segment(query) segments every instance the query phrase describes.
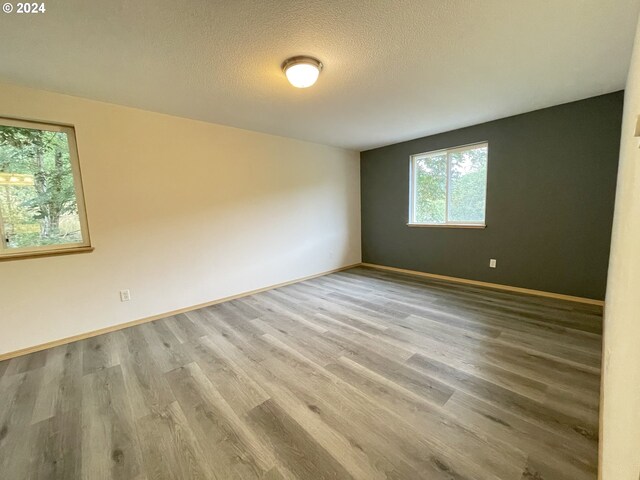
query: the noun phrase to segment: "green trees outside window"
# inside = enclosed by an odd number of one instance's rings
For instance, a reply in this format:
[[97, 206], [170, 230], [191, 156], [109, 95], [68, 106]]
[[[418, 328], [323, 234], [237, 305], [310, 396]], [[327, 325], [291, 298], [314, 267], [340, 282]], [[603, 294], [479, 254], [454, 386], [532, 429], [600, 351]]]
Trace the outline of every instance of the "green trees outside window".
[[488, 145], [484, 143], [471, 146], [413, 155], [411, 159], [411, 181], [410, 224], [441, 225], [484, 225], [485, 219]]
[[88, 245], [86, 225], [73, 128], [69, 127], [0, 119], [0, 222], [1, 246], [0, 255], [20, 250], [38, 250], [83, 245]]

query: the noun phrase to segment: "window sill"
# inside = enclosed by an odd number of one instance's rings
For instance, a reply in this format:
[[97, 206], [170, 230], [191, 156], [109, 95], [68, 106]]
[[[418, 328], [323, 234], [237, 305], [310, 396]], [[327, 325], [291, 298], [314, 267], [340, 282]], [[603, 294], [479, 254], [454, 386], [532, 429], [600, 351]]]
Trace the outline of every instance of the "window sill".
[[424, 228], [422, 227], [431, 228], [452, 228], [473, 229], [485, 229], [487, 225], [481, 224], [427, 224], [411, 223], [407, 223], [407, 226], [411, 227], [415, 227]]
[[0, 255], [0, 262], [5, 261], [43, 257], [52, 256], [87, 253], [94, 251], [94, 248], [90, 246], [82, 246], [80, 247], [76, 247], [57, 250], [37, 251], [14, 253], [4, 254]]

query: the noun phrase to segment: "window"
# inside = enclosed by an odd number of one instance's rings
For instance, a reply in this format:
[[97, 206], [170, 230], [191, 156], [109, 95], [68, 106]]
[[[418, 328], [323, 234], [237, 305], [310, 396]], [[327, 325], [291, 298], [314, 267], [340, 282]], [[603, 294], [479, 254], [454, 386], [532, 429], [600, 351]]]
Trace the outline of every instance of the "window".
[[75, 136], [73, 127], [0, 118], [0, 259], [18, 257], [86, 250], [90, 248]]
[[477, 227], [483, 227], [485, 222], [486, 188], [488, 148], [487, 142], [473, 145], [413, 155], [411, 157], [409, 225]]

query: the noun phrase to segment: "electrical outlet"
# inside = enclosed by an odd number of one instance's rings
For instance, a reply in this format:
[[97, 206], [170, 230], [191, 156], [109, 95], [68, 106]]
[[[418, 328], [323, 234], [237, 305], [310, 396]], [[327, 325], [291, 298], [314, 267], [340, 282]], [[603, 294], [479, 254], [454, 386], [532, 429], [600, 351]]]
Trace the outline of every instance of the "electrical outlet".
[[490, 268], [496, 268], [497, 264], [497, 260], [495, 259], [490, 259], [490, 263], [489, 264]]
[[131, 297], [130, 290], [126, 289], [128, 290], [121, 290], [120, 292], [120, 296], [121, 302], [126, 302], [131, 300]]

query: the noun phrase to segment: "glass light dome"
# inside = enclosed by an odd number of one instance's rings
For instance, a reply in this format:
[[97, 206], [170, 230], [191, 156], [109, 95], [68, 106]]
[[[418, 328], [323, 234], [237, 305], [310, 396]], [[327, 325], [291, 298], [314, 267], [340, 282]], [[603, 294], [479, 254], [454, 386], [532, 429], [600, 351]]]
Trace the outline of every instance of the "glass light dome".
[[322, 69], [322, 63], [316, 59], [309, 57], [294, 57], [285, 61], [282, 68], [288, 80], [294, 87], [301, 88], [307, 88], [315, 84]]

